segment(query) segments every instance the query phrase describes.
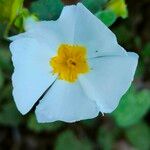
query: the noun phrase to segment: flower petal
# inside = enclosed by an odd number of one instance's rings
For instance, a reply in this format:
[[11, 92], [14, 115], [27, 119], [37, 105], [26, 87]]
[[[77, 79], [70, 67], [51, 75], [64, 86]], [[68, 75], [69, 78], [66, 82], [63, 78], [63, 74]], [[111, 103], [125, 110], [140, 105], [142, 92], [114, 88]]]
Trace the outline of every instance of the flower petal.
[[[51, 47], [51, 45], [57, 45], [57, 48], [62, 42], [63, 40], [64, 42], [63, 35], [61, 35], [61, 31], [59, 30], [57, 20], [56, 22], [52, 21], [42, 21], [37, 23], [32, 27], [30, 27], [30, 28], [27, 32], [19, 34], [15, 36], [10, 37], [9, 39], [12, 41], [14, 41], [21, 38], [32, 38], [36, 39], [39, 43], [42, 43], [46, 45]], [[57, 49], [49, 49], [55, 53]]]
[[32, 25], [27, 32], [11, 37], [10, 40], [15, 40], [21, 37], [30, 37], [38, 39], [43, 42], [51, 44], [51, 43], [55, 42], [59, 45], [63, 43], [66, 44], [82, 45], [88, 48], [88, 57], [90, 58], [107, 55], [119, 55], [126, 54], [126, 52], [117, 42], [116, 37], [109, 29], [106, 25], [105, 25], [95, 16], [87, 9], [80, 3], [76, 4], [78, 5], [65, 6], [63, 10], [59, 19], [55, 21], [42, 21]]
[[[55, 21], [43, 21], [37, 22], [33, 24], [30, 25], [30, 28], [27, 28], [27, 31], [18, 35], [10, 37], [9, 39], [12, 41], [19, 39], [22, 37], [27, 37], [36, 38], [41, 40], [45, 42], [45, 41], [50, 44], [56, 41], [58, 44], [58, 45], [63, 43], [72, 44], [73, 44], [74, 27], [75, 21], [73, 17], [72, 19], [72, 14], [73, 16], [76, 9], [76, 5], [71, 5], [73, 6], [68, 6], [64, 7], [64, 8], [59, 19]], [[68, 21], [69, 18], [69, 23]], [[70, 23], [71, 21], [71, 25]]]
[[38, 122], [53, 122], [59, 120], [67, 122], [71, 122], [80, 121], [78, 120], [93, 118], [97, 116], [99, 112], [97, 108], [97, 106], [95, 102], [91, 100], [85, 95], [83, 90], [79, 82], [73, 83], [75, 84], [69, 83], [68, 83], [65, 81], [61, 80], [57, 80], [53, 85], [51, 88], [41, 101], [39, 105], [37, 106], [36, 110], [36, 114]]
[[80, 3], [77, 6], [77, 10], [74, 14], [76, 17], [76, 21], [74, 35], [74, 40], [75, 44], [77, 44], [87, 46], [88, 50], [88, 57], [90, 58], [99, 56], [110, 55], [119, 55], [126, 54], [126, 52], [117, 42], [116, 36], [115, 36], [109, 28], [105, 25], [95, 16], [87, 9]]
[[113, 111], [117, 106], [121, 97], [123, 96], [130, 86], [133, 79], [137, 64], [138, 58], [138, 56], [134, 53], [128, 53], [128, 56], [114, 56], [102, 57], [94, 59], [91, 59], [90, 62], [91, 72], [85, 75], [80, 76], [80, 81], [83, 87], [87, 94], [90, 98], [95, 100], [99, 108], [102, 113], [109, 113]]
[[21, 38], [11, 43], [10, 48], [12, 55], [13, 64], [15, 68], [14, 73], [12, 78], [13, 86], [13, 95], [17, 106], [20, 112], [23, 114], [27, 113], [32, 107], [35, 103], [45, 91], [54, 81], [57, 78], [54, 76], [52, 76], [50, 64], [49, 66], [49, 59], [50, 59], [52, 55], [51, 51], [47, 45], [40, 43], [34, 39], [30, 38]]

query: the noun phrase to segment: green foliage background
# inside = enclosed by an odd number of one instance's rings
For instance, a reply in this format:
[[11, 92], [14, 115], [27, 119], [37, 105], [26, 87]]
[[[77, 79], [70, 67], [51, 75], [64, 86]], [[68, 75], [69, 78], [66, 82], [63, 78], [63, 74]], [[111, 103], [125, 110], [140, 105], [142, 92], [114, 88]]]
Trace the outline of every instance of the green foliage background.
[[25, 20], [30, 17], [37, 21], [40, 20], [54, 20], [58, 18], [61, 12], [63, 5], [60, 0], [4, 0], [0, 0], [0, 11], [1, 9], [0, 18], [0, 149], [40, 149], [45, 150], [45, 149], [68, 150], [96, 150], [100, 149], [105, 150], [120, 150], [124, 148], [129, 149], [146, 150], [150, 150], [150, 79], [150, 27], [150, 22], [149, 18], [150, 14], [150, 0], [145, 0], [137, 2], [136, 0], [111, 0], [83, 0], [82, 3], [109, 27], [111, 28], [116, 35], [120, 44], [126, 48], [139, 54], [140, 55], [140, 59], [134, 83], [127, 93], [123, 97], [117, 109], [111, 114], [107, 114], [103, 117], [99, 117], [92, 119], [70, 124], [59, 122], [48, 124], [38, 124], [32, 111], [25, 116], [22, 116], [18, 111], [13, 101], [12, 92], [11, 75], [13, 71], [10, 52], [8, 47], [9, 43], [7, 37], [24, 31]]

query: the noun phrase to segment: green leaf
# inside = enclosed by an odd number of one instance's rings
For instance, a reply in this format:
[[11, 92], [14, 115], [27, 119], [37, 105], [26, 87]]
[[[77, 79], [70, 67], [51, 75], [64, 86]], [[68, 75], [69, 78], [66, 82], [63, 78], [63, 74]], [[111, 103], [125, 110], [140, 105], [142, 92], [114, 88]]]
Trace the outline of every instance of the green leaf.
[[39, 0], [34, 2], [33, 2], [31, 6], [30, 11], [34, 13], [38, 16], [38, 18], [46, 20], [57, 19], [59, 16], [63, 7], [63, 5], [60, 0], [55, 0], [55, 3], [54, 0]]
[[59, 135], [57, 140], [56, 141], [55, 146], [55, 150], [91, 150], [93, 149], [91, 144], [88, 140], [84, 139], [78, 140], [80, 139], [77, 139], [73, 132], [69, 130], [67, 131], [66, 131]]
[[61, 127], [62, 125], [62, 123], [61, 122], [49, 123], [38, 123], [34, 115], [31, 115], [29, 119], [27, 124], [28, 128], [36, 132], [49, 131], [55, 131]]
[[128, 12], [127, 7], [125, 1], [126, 0], [110, 0], [110, 1], [107, 6], [107, 9], [111, 10], [115, 13], [117, 17], [127, 18], [128, 16]]
[[23, 30], [24, 17], [25, 18], [27, 17], [30, 16], [30, 11], [29, 13], [28, 9], [24, 8], [20, 11], [20, 13], [16, 19], [14, 23], [15, 26], [21, 30]]
[[129, 141], [136, 149], [141, 150], [149, 150], [150, 148], [150, 130], [149, 126], [145, 123], [142, 122], [138, 124], [127, 129], [126, 132], [126, 136]]
[[0, 9], [2, 13], [0, 15], [0, 20], [2, 21], [6, 20], [13, 21], [15, 18], [19, 13], [20, 9], [21, 9], [23, 4], [23, 0], [0, 0]]
[[35, 15], [30, 13], [28, 10], [28, 9], [23, 8], [20, 12], [20, 13], [16, 19], [14, 23], [15, 26], [21, 31], [27, 30], [26, 29], [26, 22], [28, 22], [28, 20], [38, 21], [38, 19]]
[[114, 15], [113, 11], [109, 10], [105, 10], [103, 11], [99, 11], [96, 15], [103, 23], [109, 27], [110, 26], [115, 22], [117, 18], [115, 14]]
[[116, 128], [111, 127], [107, 126], [102, 126], [101, 128], [100, 126], [98, 133], [98, 137], [97, 137], [99, 145], [100, 145], [101, 149], [106, 150], [111, 150], [115, 148], [113, 148], [115, 141], [116, 143], [116, 137], [118, 136], [119, 130]]
[[127, 127], [132, 125], [135, 124], [140, 121], [140, 120], [147, 112], [150, 108], [150, 91], [148, 90], [136, 91], [133, 85], [128, 92], [123, 97], [118, 107], [113, 113], [113, 115], [115, 119], [117, 124], [122, 127]]
[[101, 10], [102, 10], [108, 0], [83, 0], [82, 2], [92, 13], [96, 13]]
[[23, 1], [25, 0], [13, 0], [11, 14], [10, 19], [12, 22], [15, 18], [19, 13], [19, 12], [21, 9], [23, 5]]
[[11, 59], [10, 52], [6, 47], [0, 47], [0, 68], [7, 71], [10, 70], [11, 66], [10, 68], [10, 65], [11, 60], [10, 57]]
[[8, 22], [5, 30], [4, 36], [7, 36], [9, 30], [14, 20], [19, 13], [19, 12], [21, 9], [23, 4], [23, 0], [0, 0], [0, 9], [2, 13], [0, 15], [0, 21], [4, 23], [4, 22]]
[[19, 122], [20, 124], [22, 118], [16, 107], [14, 103], [13, 102], [2, 106], [1, 105], [0, 112], [0, 124], [11, 126], [15, 126], [19, 125]]

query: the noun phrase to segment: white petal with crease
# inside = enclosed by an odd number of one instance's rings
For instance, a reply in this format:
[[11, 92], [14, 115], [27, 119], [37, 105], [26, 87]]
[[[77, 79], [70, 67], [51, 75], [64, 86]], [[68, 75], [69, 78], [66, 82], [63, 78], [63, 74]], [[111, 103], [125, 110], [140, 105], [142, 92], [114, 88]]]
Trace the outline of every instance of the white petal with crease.
[[101, 57], [96, 59], [92, 59], [89, 61], [91, 69], [91, 72], [80, 77], [80, 81], [86, 93], [90, 98], [95, 100], [99, 108], [102, 113], [109, 113], [113, 111], [117, 106], [121, 97], [123, 96], [130, 86], [134, 76], [137, 65], [138, 57], [135, 53], [128, 53], [128, 56], [115, 56]]
[[105, 55], [126, 55], [126, 51], [117, 43], [117, 40], [115, 34], [95, 16], [83, 5], [80, 2], [77, 6], [77, 9], [75, 14], [74, 14], [76, 17], [76, 21], [74, 35], [74, 40], [75, 44], [83, 45], [87, 47], [88, 49], [88, 57], [90, 58]]
[[43, 93], [52, 83], [55, 79], [57, 77], [53, 76], [52, 77], [51, 69], [49, 64], [49, 60], [52, 56], [51, 52], [47, 46], [42, 43], [38, 43], [35, 39], [29, 38], [22, 38], [20, 39], [15, 41], [11, 43], [10, 48], [12, 55], [13, 64], [15, 68], [14, 73], [12, 78], [13, 86], [13, 93], [14, 99], [19, 110], [22, 114], [26, 114], [40, 97]]
[[73, 122], [78, 121], [84, 119], [88, 119], [96, 117], [98, 115], [99, 111], [95, 102], [91, 100], [85, 95], [83, 90], [79, 82], [73, 83], [75, 84], [69, 83], [65, 82], [67, 81], [57, 80], [44, 97], [39, 104], [36, 109], [36, 114], [38, 122], [53, 122], [59, 120], [67, 122]]

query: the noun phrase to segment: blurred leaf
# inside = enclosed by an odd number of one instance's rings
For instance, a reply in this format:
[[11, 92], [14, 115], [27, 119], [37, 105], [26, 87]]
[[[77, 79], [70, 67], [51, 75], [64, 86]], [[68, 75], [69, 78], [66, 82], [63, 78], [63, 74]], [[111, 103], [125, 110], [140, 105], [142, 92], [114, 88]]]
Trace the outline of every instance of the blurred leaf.
[[113, 31], [117, 37], [118, 38], [118, 42], [127, 46], [125, 47], [130, 49], [130, 48], [134, 46], [129, 46], [133, 43], [130, 42], [133, 36], [132, 32], [130, 32], [130, 30], [124, 25], [120, 25], [122, 26], [119, 26], [113, 30]]
[[98, 142], [100, 146], [103, 150], [110, 150], [114, 149], [113, 147], [116, 140], [117, 134], [118, 136], [119, 130], [116, 128], [114, 128], [110, 127], [112, 128], [105, 126], [103, 126], [99, 128], [98, 135]]
[[102, 9], [105, 5], [108, 0], [83, 0], [82, 2], [92, 13], [96, 13], [101, 10], [102, 10]]
[[138, 66], [136, 72], [135, 77], [142, 78], [143, 75], [145, 71], [145, 65], [143, 61], [139, 61], [138, 64]]
[[27, 20], [31, 19], [30, 18], [36, 21], [38, 21], [38, 19], [35, 15], [30, 13], [28, 9], [24, 8], [20, 11], [20, 13], [18, 17], [17, 17], [14, 23], [17, 28], [21, 31], [27, 30], [24, 28], [26, 28], [26, 24]]
[[74, 134], [72, 133], [74, 132], [67, 130], [69, 131], [66, 131], [59, 135], [57, 140], [56, 141], [55, 146], [55, 150], [92, 150], [92, 146], [90, 142], [87, 140], [78, 140]]
[[148, 125], [142, 122], [138, 124], [127, 129], [126, 132], [126, 136], [130, 143], [134, 146], [139, 150], [149, 150], [150, 148], [150, 129]]
[[96, 123], [96, 118], [92, 118], [94, 119], [90, 119], [81, 121], [82, 124], [88, 127], [93, 127]]
[[6, 25], [1, 23], [1, 20], [0, 23], [0, 41], [3, 37], [3, 33], [4, 35], [3, 31], [4, 32], [5, 28]]
[[10, 21], [14, 20], [17, 15], [18, 15], [19, 11], [23, 4], [23, 0], [0, 0], [0, 9], [2, 13], [0, 15], [0, 21]]
[[110, 0], [110, 1], [107, 6], [107, 9], [109, 9], [113, 11], [116, 15], [118, 17], [127, 18], [128, 16], [128, 12], [127, 7], [125, 1], [126, 0]]
[[2, 13], [0, 15], [0, 21], [3, 22], [8, 22], [5, 30], [4, 36], [7, 36], [9, 30], [11, 25], [12, 25], [13, 22], [16, 17], [19, 13], [20, 9], [21, 9], [23, 4], [23, 0], [0, 0], [0, 9]]
[[105, 10], [103, 11], [99, 11], [96, 15], [103, 23], [109, 27], [110, 26], [115, 22], [117, 18], [115, 14], [110, 10]]
[[137, 36], [133, 38], [135, 39], [134, 40], [136, 46], [140, 51], [142, 48], [142, 44], [141, 37]]
[[21, 121], [21, 116], [16, 107], [14, 103], [13, 102], [2, 106], [1, 105], [0, 112], [0, 124], [13, 126], [17, 126]]
[[142, 51], [142, 55], [145, 57], [150, 57], [150, 42], [145, 45], [143, 50]]
[[37, 122], [37, 121], [34, 115], [31, 115], [28, 121], [28, 125], [27, 123], [28, 128], [36, 132], [49, 131], [54, 131], [58, 129], [62, 126], [62, 123], [61, 122], [47, 123], [41, 123], [41, 124]]
[[[13, 21], [15, 18], [18, 15], [20, 10], [20, 11], [23, 5], [23, 2], [24, 0], [9, 0], [9, 1], [12, 1], [12, 4], [11, 4], [11, 16], [10, 16], [10, 20]], [[6, 1], [6, 0], [5, 0]], [[8, 0], [7, 1], [8, 1]], [[8, 9], [8, 8], [7, 8]]]
[[136, 124], [147, 112], [150, 108], [150, 91], [148, 90], [136, 91], [133, 85], [128, 92], [123, 97], [118, 107], [114, 112], [113, 115], [118, 125], [122, 127], [127, 127], [131, 125]]
[[33, 2], [30, 9], [31, 11], [32, 12], [36, 14], [40, 19], [49, 20], [53, 19], [57, 19], [60, 14], [63, 7], [63, 5], [60, 0], [55, 0], [55, 3], [54, 0], [39, 0], [34, 2]]
[[5, 102], [6, 103], [8, 99], [9, 103], [12, 98], [13, 100], [12, 93], [12, 88], [11, 84], [7, 84], [9, 85], [5, 85], [1, 90], [1, 96], [0, 94], [1, 100], [2, 98]]
[[10, 51], [6, 49], [8, 48], [3, 47], [0, 47], [0, 68], [4, 70], [10, 70], [10, 64], [11, 60], [10, 57], [11, 59], [10, 55]]
[[25, 18], [29, 16], [30, 16], [30, 11], [29, 13], [28, 9], [24, 8], [20, 11], [20, 13], [16, 19], [14, 23], [15, 26], [20, 29], [23, 29], [23, 24], [24, 18]]
[[4, 82], [4, 76], [1, 70], [1, 67], [0, 70], [0, 91], [2, 87]]

